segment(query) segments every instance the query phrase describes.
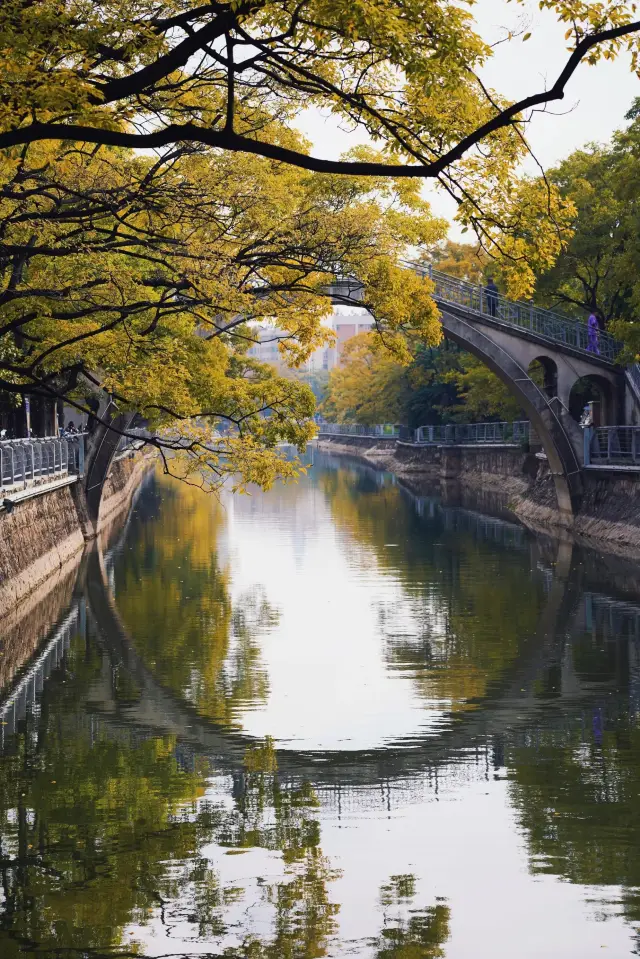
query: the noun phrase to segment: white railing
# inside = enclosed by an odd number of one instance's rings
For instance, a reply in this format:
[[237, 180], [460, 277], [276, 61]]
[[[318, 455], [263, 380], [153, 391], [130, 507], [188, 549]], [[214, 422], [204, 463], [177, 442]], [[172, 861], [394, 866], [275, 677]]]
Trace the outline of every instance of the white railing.
[[70, 475], [82, 476], [84, 472], [84, 434], [66, 436], [7, 440], [0, 441], [0, 491], [5, 492], [18, 490], [60, 479]]
[[370, 426], [365, 426], [357, 424], [338, 424], [320, 423], [318, 429], [320, 435], [333, 435], [396, 438], [400, 436], [400, 427], [392, 424], [382, 424]]
[[414, 442], [421, 445], [455, 445], [478, 444], [498, 444], [521, 445], [529, 442], [529, 421], [516, 421], [512, 422], [491, 422], [472, 424], [454, 424], [426, 426], [416, 429]]
[[529, 421], [515, 421], [513, 422], [491, 422], [472, 424], [455, 424], [424, 426], [414, 430], [391, 424], [384, 424], [373, 426], [365, 426], [357, 424], [335, 424], [323, 423], [319, 425], [319, 435], [377, 437], [403, 439], [421, 445], [450, 445], [483, 444], [521, 445], [529, 442]]

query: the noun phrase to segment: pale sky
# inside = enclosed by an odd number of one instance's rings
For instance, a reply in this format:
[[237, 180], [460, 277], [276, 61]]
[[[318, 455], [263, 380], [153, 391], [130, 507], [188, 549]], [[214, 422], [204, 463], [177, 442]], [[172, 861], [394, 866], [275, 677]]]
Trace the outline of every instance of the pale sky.
[[[629, 59], [626, 55], [613, 62], [603, 61], [594, 68], [582, 63], [566, 89], [565, 100], [551, 105], [547, 114], [537, 113], [528, 127], [528, 139], [538, 159], [547, 169], [573, 151], [592, 141], [606, 142], [614, 130], [625, 125], [624, 117], [635, 97], [640, 95], [640, 81], [630, 70]], [[525, 43], [520, 37], [496, 46], [494, 57], [482, 74], [483, 81], [511, 99], [523, 97], [552, 85], [569, 55], [564, 37], [565, 26], [559, 24], [552, 13], [539, 11], [537, 2], [508, 3], [503, 0], [479, 0], [472, 9], [478, 24], [480, 33], [490, 44], [500, 40], [508, 29], [516, 31], [519, 27], [533, 34]], [[308, 111], [299, 124], [314, 144], [314, 154], [334, 159], [355, 143], [365, 141], [362, 135], [342, 132], [332, 118], [326, 119], [316, 112]], [[432, 199], [435, 213], [450, 217], [454, 207], [445, 197]]]

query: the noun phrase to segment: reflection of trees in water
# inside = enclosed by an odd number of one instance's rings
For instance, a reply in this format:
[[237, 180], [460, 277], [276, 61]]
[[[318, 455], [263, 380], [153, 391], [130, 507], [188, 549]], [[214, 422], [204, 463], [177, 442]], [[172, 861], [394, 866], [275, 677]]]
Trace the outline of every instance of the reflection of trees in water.
[[444, 946], [450, 934], [450, 908], [444, 900], [438, 901], [436, 905], [420, 909], [414, 907], [416, 879], [412, 874], [390, 876], [389, 881], [380, 888], [380, 902], [383, 919], [383, 926], [378, 936], [370, 942], [376, 959], [438, 959], [445, 956]]
[[70, 955], [96, 956], [137, 954], [145, 925], [161, 923], [165, 936], [214, 939], [228, 934], [227, 911], [247, 894], [243, 888], [224, 886], [202, 849], [212, 842], [234, 851], [261, 847], [282, 853], [285, 878], [261, 886], [258, 894], [272, 914], [270, 929], [264, 936], [252, 936], [228, 954], [240, 957], [323, 956], [338, 906], [330, 900], [329, 887], [336, 874], [321, 850], [316, 797], [309, 786], [294, 788], [280, 784], [270, 743], [246, 756], [245, 771], [236, 777], [233, 803], [215, 802], [205, 795], [211, 771], [207, 764], [179, 746], [172, 737], [142, 737], [87, 714], [85, 705], [104, 678], [103, 654], [77, 637], [73, 642], [63, 669], [50, 679], [38, 710], [5, 745], [0, 761], [0, 955], [5, 959], [18, 959], [26, 950], [47, 956]]
[[122, 927], [156, 906], [168, 883], [167, 863], [172, 857], [187, 858], [212, 829], [208, 812], [186, 815], [203, 791], [204, 768], [182, 769], [175, 759], [174, 743], [167, 738], [132, 743], [98, 736], [84, 713], [84, 700], [101, 669], [100, 656], [76, 643], [70, 653], [66, 681], [46, 687], [40, 715], [34, 718], [0, 758], [0, 833], [4, 901], [0, 906], [0, 954], [6, 959], [23, 954], [20, 950], [30, 944], [42, 951], [103, 949], [120, 944]]
[[380, 604], [381, 627], [386, 638], [388, 663], [394, 668], [409, 672], [420, 694], [426, 698], [444, 700], [457, 710], [465, 708], [486, 695], [517, 657], [522, 641], [535, 633], [544, 601], [543, 583], [532, 577], [528, 552], [508, 549], [456, 529], [448, 530], [441, 513], [426, 518], [416, 514], [400, 488], [379, 475], [380, 483], [373, 483], [368, 471], [354, 467], [323, 473], [320, 480], [337, 526], [374, 553], [379, 569], [396, 577], [402, 588], [402, 600], [391, 605]]
[[634, 923], [640, 922], [640, 728], [636, 705], [625, 694], [633, 691], [629, 684], [629, 657], [635, 650], [624, 630], [611, 632], [604, 621], [593, 621], [590, 631], [576, 632], [564, 650], [564, 660], [557, 670], [558, 676], [574, 675], [588, 693], [588, 705], [583, 705], [578, 715], [566, 718], [559, 731], [544, 727], [530, 734], [526, 744], [507, 748], [511, 798], [528, 844], [531, 871], [554, 875], [584, 885], [624, 887], [621, 897], [625, 916]]
[[269, 681], [261, 664], [257, 634], [277, 622], [277, 614], [260, 593], [250, 590], [231, 607], [228, 571], [219, 566], [217, 547], [225, 512], [216, 498], [190, 486], [163, 480], [163, 492], [152, 523], [134, 517], [126, 548], [116, 568], [116, 597], [119, 611], [128, 628], [137, 652], [158, 681], [192, 704], [205, 717], [232, 725], [237, 710], [244, 704], [266, 699]]

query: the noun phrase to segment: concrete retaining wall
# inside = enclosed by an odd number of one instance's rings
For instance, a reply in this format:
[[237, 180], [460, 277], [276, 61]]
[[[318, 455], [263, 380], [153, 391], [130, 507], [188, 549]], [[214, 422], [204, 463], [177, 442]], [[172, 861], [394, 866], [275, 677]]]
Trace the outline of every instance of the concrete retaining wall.
[[[4, 619], [19, 604], [45, 584], [55, 585], [55, 581], [62, 571], [78, 567], [85, 544], [82, 516], [82, 497], [73, 484], [27, 499], [16, 504], [11, 512], [0, 511], [0, 636], [4, 636]], [[100, 528], [126, 506], [133, 491], [143, 475], [154, 463], [153, 456], [133, 454], [115, 462], [105, 487], [105, 493], [100, 515]]]

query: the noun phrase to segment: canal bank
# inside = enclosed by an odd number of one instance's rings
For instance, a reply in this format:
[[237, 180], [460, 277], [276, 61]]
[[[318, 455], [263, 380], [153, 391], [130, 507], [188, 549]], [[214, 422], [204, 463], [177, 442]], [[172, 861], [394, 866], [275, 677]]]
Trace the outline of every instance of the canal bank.
[[388, 470], [402, 478], [423, 478], [457, 484], [462, 488], [498, 493], [513, 515], [533, 530], [552, 534], [557, 537], [572, 535], [585, 544], [615, 552], [632, 550], [640, 556], [640, 473], [612, 468], [591, 468], [583, 471], [584, 491], [581, 507], [570, 527], [558, 509], [553, 479], [545, 455], [525, 451], [522, 447], [500, 445], [418, 446], [389, 437], [338, 436], [315, 441], [318, 448], [334, 453], [358, 457], [371, 464]]
[[[55, 483], [25, 491], [29, 495], [13, 496], [10, 506], [0, 505], [0, 634], [6, 635], [5, 617], [16, 615], [18, 605], [26, 607], [28, 599], [42, 591], [46, 594], [55, 589], [59, 580], [70, 576], [74, 578], [84, 550], [86, 539], [83, 530], [83, 497], [77, 476], [68, 476]], [[98, 524], [98, 534], [127, 507], [143, 476], [155, 464], [153, 454], [132, 450], [114, 462], [105, 486]]]

